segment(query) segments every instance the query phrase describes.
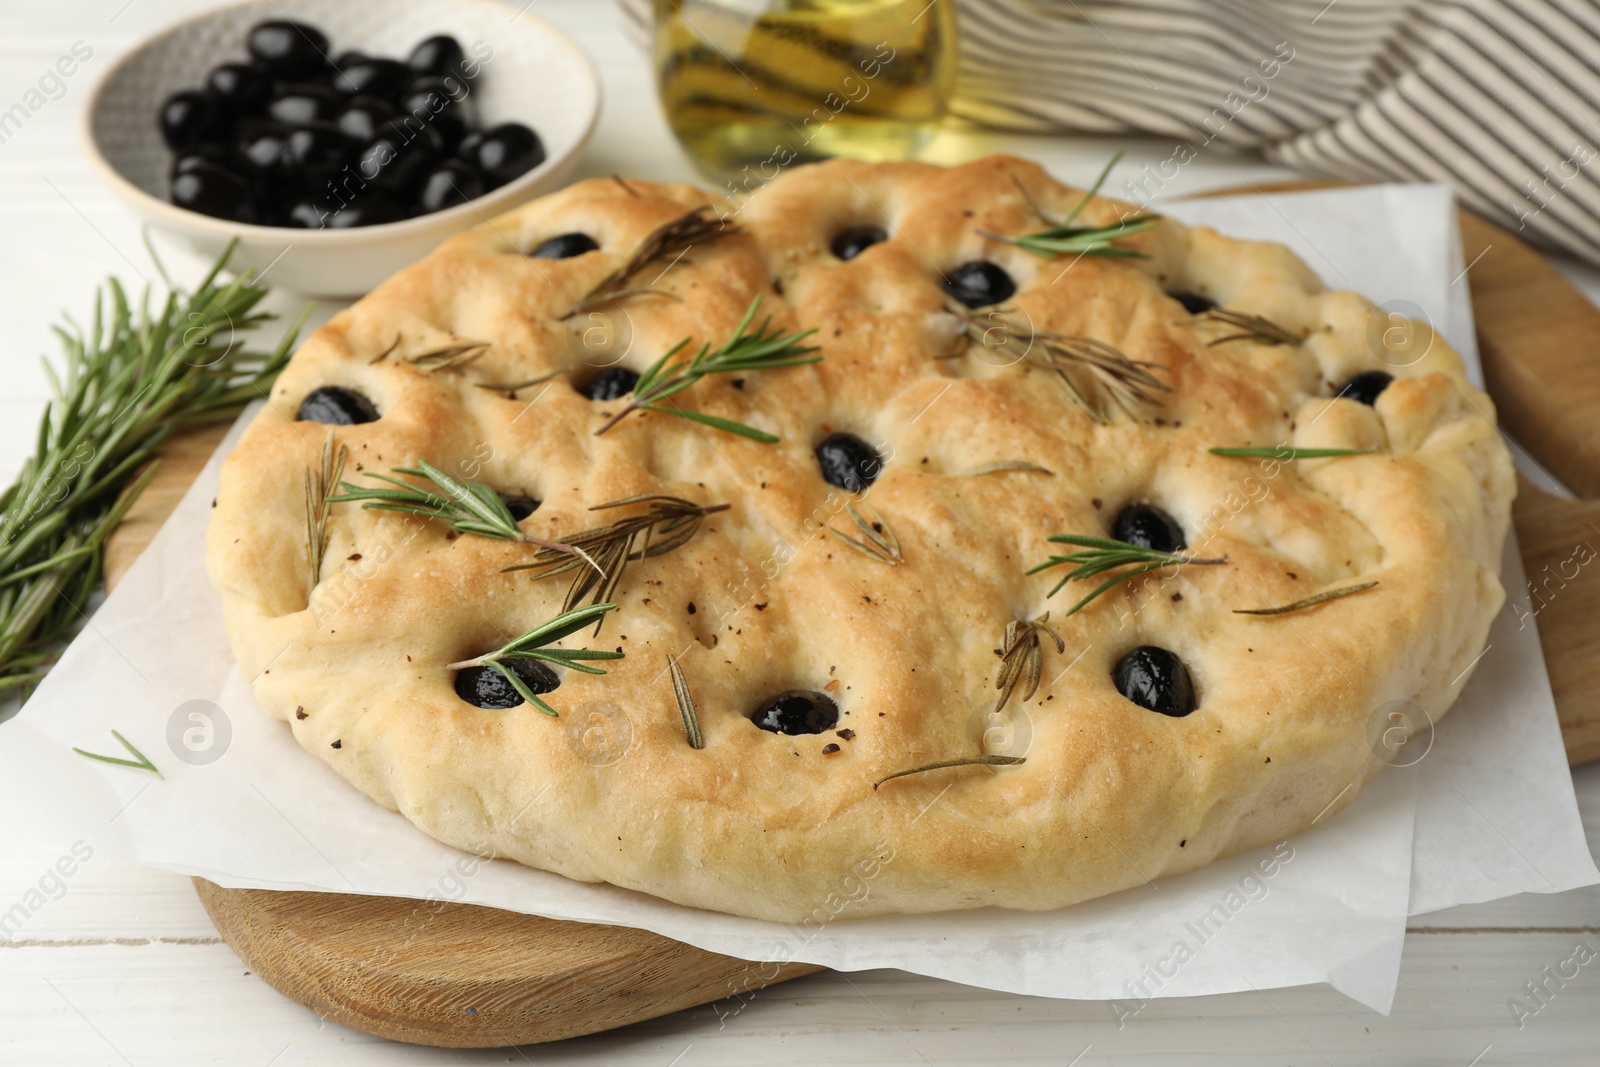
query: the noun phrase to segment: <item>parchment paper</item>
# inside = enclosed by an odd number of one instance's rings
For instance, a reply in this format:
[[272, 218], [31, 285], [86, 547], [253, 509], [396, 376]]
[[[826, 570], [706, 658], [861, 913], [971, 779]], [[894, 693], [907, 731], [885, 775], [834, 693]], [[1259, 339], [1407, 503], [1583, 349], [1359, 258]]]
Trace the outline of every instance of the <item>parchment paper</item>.
[[[97, 851], [239, 887], [321, 890], [463, 901], [564, 919], [635, 926], [751, 961], [804, 960], [843, 970], [892, 967], [991, 988], [1045, 996], [1106, 1000], [1112, 1016], [1125, 1023], [1149, 999], [1326, 982], [1381, 1012], [1393, 1001], [1407, 914], [1526, 892], [1554, 892], [1600, 881], [1586, 848], [1515, 546], [1506, 549], [1504, 574], [1511, 595], [1469, 686], [1414, 765], [1384, 770], [1348, 809], [1285, 843], [1062, 911], [1029, 914], [992, 909], [933, 916], [852, 919], [850, 899], [871, 893], [872, 871], [841, 871], [839, 885], [820, 888], [817, 917], [801, 925], [772, 924], [700, 911], [609, 886], [581, 884], [503, 861], [485, 861], [440, 845], [355, 791], [261, 711], [233, 665], [216, 600], [200, 562], [218, 460], [214, 459], [169, 522], [20, 714], [0, 728], [0, 809], [11, 814], [0, 834], [57, 844], [86, 838]], [[1410, 300], [1475, 364], [1471, 318], [1449, 191], [1438, 187], [1386, 187], [1165, 205], [1170, 214], [1238, 235], [1278, 240], [1294, 247], [1334, 287], [1358, 289], [1376, 301]], [[75, 756], [71, 746], [121, 756], [111, 731], [118, 728], [160, 768], [163, 778]]]

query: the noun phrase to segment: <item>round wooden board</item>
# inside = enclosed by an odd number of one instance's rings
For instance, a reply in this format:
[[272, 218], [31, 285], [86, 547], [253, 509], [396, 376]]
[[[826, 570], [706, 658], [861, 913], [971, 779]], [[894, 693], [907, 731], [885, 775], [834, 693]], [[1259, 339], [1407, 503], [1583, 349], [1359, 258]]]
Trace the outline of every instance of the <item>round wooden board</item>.
[[[738, 994], [822, 969], [813, 965], [753, 963], [699, 950], [646, 931], [552, 920], [455, 903], [321, 893], [226, 889], [196, 877], [193, 884], [222, 937], [251, 969], [283, 995], [331, 1019], [385, 1038], [444, 1047], [491, 1047], [542, 1042], [592, 1033]], [[1600, 493], [1600, 361], [1578, 362], [1600, 335], [1600, 313], [1539, 255], [1508, 233], [1464, 211], [1460, 220], [1485, 372], [1504, 427], [1577, 492]], [[1600, 758], [1600, 633], [1600, 568], [1573, 566], [1573, 559], [1592, 559], [1600, 539], [1600, 501], [1559, 499], [1522, 481], [1514, 514], [1528, 575], [1540, 591], [1536, 618], [1572, 764]], [[163, 468], [107, 548], [106, 574], [113, 584], [148, 543], [222, 438], [220, 427], [188, 435], [163, 449]], [[1332, 183], [1301, 182], [1218, 190], [1208, 196], [1318, 188]]]

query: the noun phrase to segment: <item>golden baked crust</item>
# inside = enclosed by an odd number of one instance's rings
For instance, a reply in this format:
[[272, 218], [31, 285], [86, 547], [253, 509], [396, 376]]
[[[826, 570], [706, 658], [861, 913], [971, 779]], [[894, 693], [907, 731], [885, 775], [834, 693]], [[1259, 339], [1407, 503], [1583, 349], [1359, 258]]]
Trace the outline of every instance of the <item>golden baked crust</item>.
[[[696, 247], [655, 283], [677, 295], [622, 301], [634, 340], [621, 363], [640, 371], [682, 337], [717, 343], [730, 335], [755, 294], [784, 330], [816, 327], [822, 363], [704, 380], [679, 397], [685, 406], [750, 423], [782, 438], [766, 445], [661, 414], [633, 414], [599, 438], [593, 432], [620, 404], [586, 400], [572, 385], [592, 372], [565, 311], [661, 224], [716, 198], [686, 185], [584, 181], [459, 235], [340, 314], [303, 344], [223, 472], [206, 559], [239, 661], [264, 707], [356, 787], [446, 843], [712, 910], [789, 922], [833, 913], [871, 855], [880, 857], [849, 915], [978, 907], [1056, 909], [1294, 834], [1349, 801], [1375, 768], [1368, 723], [1387, 700], [1414, 700], [1435, 720], [1455, 701], [1504, 596], [1497, 576], [1515, 482], [1491, 406], [1441, 339], [1414, 366], [1386, 367], [1368, 345], [1370, 303], [1330, 291], [1289, 251], [1167, 221], [1122, 242], [1150, 259], [1045, 259], [980, 234], [1038, 230], [1016, 183], [1056, 214], [1080, 197], [1029, 162], [997, 156], [959, 167], [837, 161], [794, 169], [737, 211], [744, 233]], [[351, 455], [347, 479], [421, 461], [544, 501], [522, 529], [550, 539], [599, 524], [591, 505], [646, 492], [730, 505], [677, 552], [630, 565], [596, 646], [626, 651], [604, 678], [566, 674], [551, 719], [530, 706], [484, 711], [456, 697], [449, 663], [489, 651], [559, 612], [565, 583], [501, 571], [534, 550], [348, 504], [334, 505], [323, 577], [308, 605], [303, 473], [319, 461], [325, 427], [294, 419], [301, 398], [324, 384], [359, 388], [383, 411], [379, 421], [336, 429]], [[1100, 426], [1068, 404], [1050, 372], [960, 347], [939, 274], [978, 257], [1000, 263], [1018, 283], [1014, 314], [1039, 329], [1093, 337], [1161, 367], [1163, 404]], [[1181, 520], [1195, 553], [1229, 562], [1126, 582], [1067, 619], [1082, 582], [1046, 599], [1060, 572], [1024, 576], [1058, 533], [1104, 534], [1119, 507], [1153, 500]], [[872, 786], [892, 771], [982, 751], [1005, 624], [1049, 611], [1067, 651], [1046, 644], [1042, 686], [1010, 714], [1032, 737], [1024, 765], [931, 771]], [[822, 527], [851, 527], [811, 450], [830, 429], [853, 431], [890, 455], [868, 497], [901, 541], [904, 562], [893, 567], [846, 548]], [[1117, 657], [1146, 642], [1179, 652], [1196, 681], [1199, 709], [1176, 719], [1134, 706], [1111, 683]], [[776, 692], [827, 686], [853, 739], [758, 730], [748, 716]], [[1208, 347], [1219, 327], [1192, 319], [1163, 289], [1200, 292], [1306, 337], [1300, 346], [1239, 341]], [[1303, 447], [1377, 448], [1374, 455], [1279, 464], [1213, 456], [1208, 447], [1284, 442]], [[402, 358], [454, 338], [492, 340], [485, 355], [460, 369], [423, 372]], [[699, 711], [706, 747], [688, 746], [665, 664], [678, 653]], [[1284, 617], [1234, 614], [1374, 578], [1377, 588]], [[1376, 367], [1398, 376], [1373, 407], [1331, 397], [1331, 384]], [[552, 234], [588, 232], [601, 251], [560, 261], [521, 254]], [[865, 223], [892, 235], [848, 262], [828, 251], [834, 233]], [[566, 372], [512, 397], [476, 386]], [[1124, 206], [1095, 199], [1081, 221], [1111, 223]], [[1010, 459], [1054, 472], [968, 473]]]

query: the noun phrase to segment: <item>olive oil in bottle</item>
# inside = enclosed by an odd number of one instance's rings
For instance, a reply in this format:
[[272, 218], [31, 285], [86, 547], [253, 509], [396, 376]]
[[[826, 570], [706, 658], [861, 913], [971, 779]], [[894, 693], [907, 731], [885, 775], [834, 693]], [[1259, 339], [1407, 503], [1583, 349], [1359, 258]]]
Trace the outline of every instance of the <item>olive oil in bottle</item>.
[[698, 167], [714, 180], [749, 188], [773, 177], [788, 165], [839, 155], [874, 161], [907, 158], [923, 145], [944, 115], [956, 74], [956, 26], [952, 0], [655, 0], [654, 59], [660, 97], [669, 124]]

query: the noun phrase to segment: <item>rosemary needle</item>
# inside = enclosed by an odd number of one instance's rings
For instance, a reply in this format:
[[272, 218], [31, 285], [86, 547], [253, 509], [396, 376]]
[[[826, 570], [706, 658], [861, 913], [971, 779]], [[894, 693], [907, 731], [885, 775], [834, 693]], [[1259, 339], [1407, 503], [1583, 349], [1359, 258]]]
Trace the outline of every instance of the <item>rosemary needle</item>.
[[1377, 580], [1353, 586], [1324, 592], [1283, 606], [1260, 609], [1235, 609], [1233, 613], [1260, 616], [1274, 616], [1286, 614], [1309, 608], [1328, 601], [1359, 593], [1377, 586]]
[[874, 783], [873, 787], [875, 791], [884, 783], [894, 779], [940, 769], [973, 765], [1002, 766], [1014, 766], [1026, 763], [1026, 757], [999, 755], [978, 755], [937, 761], [895, 772], [885, 776]]
[[76, 747], [72, 749], [75, 753], [97, 761], [149, 771], [164, 781], [164, 777], [152, 762], [119, 732], [113, 729], [111, 732], [113, 736], [126, 750], [138, 759], [132, 760], [92, 753]]
[[1274, 459], [1286, 462], [1291, 460], [1304, 459], [1332, 458], [1373, 454], [1376, 449], [1304, 448], [1266, 446], [1262, 447], [1226, 447], [1212, 448], [1208, 450], [1211, 454], [1224, 457], [1243, 458], [1259, 458]]
[[687, 740], [691, 748], [698, 750], [704, 749], [705, 745], [697, 711], [683, 671], [676, 657], [668, 657], [669, 671], [675, 698], [679, 708]]

